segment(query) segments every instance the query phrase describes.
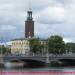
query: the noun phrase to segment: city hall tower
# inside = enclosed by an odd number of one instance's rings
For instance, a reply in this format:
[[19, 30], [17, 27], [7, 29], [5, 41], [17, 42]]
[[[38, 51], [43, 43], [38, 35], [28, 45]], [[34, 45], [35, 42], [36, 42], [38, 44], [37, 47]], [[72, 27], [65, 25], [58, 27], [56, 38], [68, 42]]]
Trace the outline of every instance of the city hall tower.
[[27, 20], [25, 22], [25, 38], [30, 38], [34, 37], [34, 23], [32, 15], [32, 11], [30, 10], [28, 11], [27, 12]]

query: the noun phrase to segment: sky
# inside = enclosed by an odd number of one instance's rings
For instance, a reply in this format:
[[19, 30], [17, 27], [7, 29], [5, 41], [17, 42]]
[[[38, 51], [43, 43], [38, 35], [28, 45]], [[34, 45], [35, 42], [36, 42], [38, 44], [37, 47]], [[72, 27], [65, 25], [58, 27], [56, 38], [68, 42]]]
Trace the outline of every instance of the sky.
[[25, 30], [25, 23], [27, 16], [27, 12], [30, 6], [33, 13], [33, 19], [35, 22], [35, 36], [38, 37], [43, 38], [47, 38], [51, 36], [52, 35], [59, 35], [63, 37], [66, 42], [75, 42], [75, 0], [30, 0], [32, 1], [26, 0], [0, 0], [0, 41], [2, 42], [9, 41], [16, 38], [24, 38], [25, 34], [24, 36]]

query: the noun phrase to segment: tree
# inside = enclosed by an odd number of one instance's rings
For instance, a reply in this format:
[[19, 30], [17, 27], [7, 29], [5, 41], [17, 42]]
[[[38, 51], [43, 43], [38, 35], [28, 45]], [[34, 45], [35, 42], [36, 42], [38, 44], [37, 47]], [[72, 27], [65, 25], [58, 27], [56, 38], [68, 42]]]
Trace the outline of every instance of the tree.
[[48, 40], [48, 47], [49, 53], [58, 54], [66, 53], [65, 52], [65, 44], [62, 37], [57, 35], [53, 36], [51, 36]]
[[30, 51], [34, 53], [41, 52], [42, 44], [41, 46], [40, 39], [38, 38], [32, 38], [30, 39], [29, 39]]
[[2, 51], [3, 54], [6, 53], [6, 49], [3, 44], [2, 46], [1, 44], [0, 49], [0, 55]]
[[71, 52], [75, 53], [75, 43], [66, 43], [66, 48], [67, 52]]

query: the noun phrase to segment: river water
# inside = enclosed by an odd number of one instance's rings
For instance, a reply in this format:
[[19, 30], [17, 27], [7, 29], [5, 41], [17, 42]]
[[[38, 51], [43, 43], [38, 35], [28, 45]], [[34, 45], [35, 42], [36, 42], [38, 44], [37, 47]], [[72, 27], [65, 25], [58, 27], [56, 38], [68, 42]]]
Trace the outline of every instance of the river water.
[[75, 75], [75, 68], [31, 68], [27, 69], [4, 69], [2, 70], [0, 69], [1, 70], [0, 75]]
[[[40, 67], [36, 68], [38, 67], [33, 68], [31, 66], [30, 68], [28, 67], [24, 68], [26, 67], [13, 67], [13, 69], [11, 65], [11, 67], [7, 66], [9, 67], [1, 68], [0, 69], [0, 75], [75, 75], [75, 67], [49, 67], [51, 66], [44, 67]], [[20, 65], [21, 65], [21, 64], [20, 63]]]

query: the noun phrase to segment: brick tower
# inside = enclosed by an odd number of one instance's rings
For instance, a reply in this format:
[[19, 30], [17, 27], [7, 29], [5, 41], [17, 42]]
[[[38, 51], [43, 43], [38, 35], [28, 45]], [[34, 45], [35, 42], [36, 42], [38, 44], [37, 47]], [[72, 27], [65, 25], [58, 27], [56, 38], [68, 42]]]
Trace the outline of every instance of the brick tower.
[[34, 22], [32, 16], [32, 11], [30, 9], [27, 13], [27, 20], [25, 22], [25, 38], [30, 38], [34, 37]]

